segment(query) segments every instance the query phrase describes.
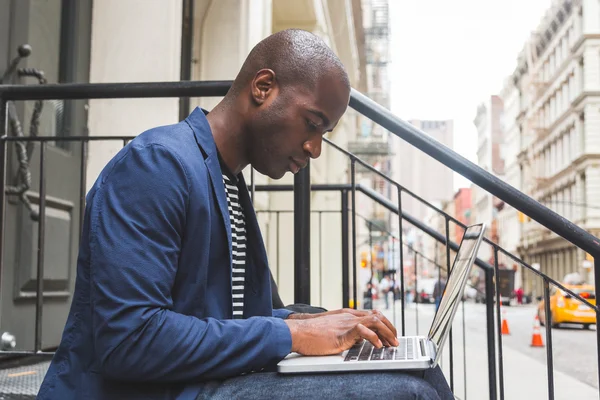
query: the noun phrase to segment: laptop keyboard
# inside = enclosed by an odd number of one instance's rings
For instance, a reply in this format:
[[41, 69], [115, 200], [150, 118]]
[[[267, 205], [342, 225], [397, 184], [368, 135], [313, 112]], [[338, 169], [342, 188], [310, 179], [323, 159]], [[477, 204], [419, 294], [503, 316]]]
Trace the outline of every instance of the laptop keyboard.
[[414, 339], [410, 338], [398, 338], [399, 344], [397, 347], [389, 347], [375, 348], [370, 342], [365, 340], [357, 343], [348, 351], [344, 361], [370, 361], [393, 360], [410, 360], [415, 359], [417, 355], [415, 350]]

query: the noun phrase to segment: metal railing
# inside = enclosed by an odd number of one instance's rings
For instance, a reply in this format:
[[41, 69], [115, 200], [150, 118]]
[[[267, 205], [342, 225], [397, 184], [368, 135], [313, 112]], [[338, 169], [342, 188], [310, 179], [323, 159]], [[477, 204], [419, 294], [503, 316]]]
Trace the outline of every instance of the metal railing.
[[[8, 142], [40, 142], [40, 164], [38, 244], [36, 300], [36, 326], [35, 347], [33, 351], [5, 352], [0, 354], [41, 354], [41, 320], [43, 305], [44, 249], [46, 187], [45, 182], [45, 159], [47, 142], [78, 141], [82, 144], [81, 161], [82, 175], [80, 204], [84, 205], [85, 171], [88, 141], [97, 140], [122, 140], [126, 143], [132, 137], [90, 137], [86, 136], [19, 138], [9, 136], [7, 101], [13, 101], [58, 99], [62, 100], [116, 98], [142, 98], [223, 96], [231, 85], [230, 81], [208, 82], [124, 83], [106, 84], [52, 84], [40, 86], [6, 85], [0, 87], [0, 274], [4, 268], [2, 255], [4, 250], [7, 159]], [[459, 155], [356, 91], [352, 90], [350, 102], [351, 107], [473, 182], [594, 257], [594, 281], [597, 288], [600, 283], [600, 240], [518, 190]], [[406, 220], [446, 246], [448, 270], [450, 265], [450, 250], [459, 247], [449, 239], [449, 223], [464, 225], [374, 169], [353, 155], [333, 145], [349, 157], [351, 165], [351, 184], [326, 188], [345, 191], [346, 205], [342, 210], [347, 210], [349, 196], [352, 210], [356, 210], [356, 194], [359, 190], [398, 215], [400, 228]], [[486, 290], [486, 319], [488, 347], [489, 394], [491, 399], [504, 398], [504, 384], [499, 284], [497, 279], [500, 253], [519, 263], [543, 280], [546, 316], [550, 314], [550, 285], [559, 288], [592, 309], [600, 317], [599, 308], [490, 241], [485, 241], [493, 248], [494, 266], [477, 259], [476, 265], [485, 269], [485, 285], [489, 288], [495, 285], [496, 299], [491, 298], [493, 291]], [[297, 303], [310, 301], [310, 190], [319, 190], [317, 185], [310, 185], [310, 168], [306, 168], [294, 177], [295, 282], [294, 296]], [[402, 211], [402, 193], [410, 195], [440, 213], [445, 219], [445, 235], [439, 234]], [[398, 205], [378, 194], [356, 184], [356, 163], [379, 175], [397, 189]], [[548, 384], [549, 398], [554, 399], [552, 336], [551, 325], [546, 324]], [[351, 212], [349, 229], [352, 233], [353, 245], [356, 246], [356, 212]], [[498, 334], [498, 370], [496, 372], [494, 328]], [[356, 267], [353, 271], [353, 293], [356, 300]], [[352, 264], [348, 261], [345, 265], [357, 266], [357, 256], [355, 251], [352, 255]], [[596, 332], [596, 343], [600, 344], [600, 331]], [[496, 302], [496, 323], [492, 306]], [[397, 237], [403, 249], [402, 234]], [[404, 262], [400, 251], [400, 266]], [[600, 365], [600, 345], [597, 363]], [[251, 185], [254, 191], [255, 186], [252, 178]], [[279, 189], [291, 190], [292, 186]], [[348, 284], [348, 276], [342, 282]], [[450, 382], [454, 383], [451, 371]]]
[[[339, 214], [341, 218], [340, 224], [342, 240], [341, 253], [347, 255], [350, 250], [349, 245], [347, 224], [342, 223], [345, 217], [346, 221], [351, 210], [344, 208], [338, 210], [311, 210], [311, 214], [317, 215], [318, 227], [312, 232], [318, 232], [319, 244], [317, 252], [319, 281], [319, 305], [323, 305], [322, 289], [323, 285], [323, 267], [322, 252], [323, 233], [322, 224], [323, 214]], [[438, 280], [440, 280], [442, 271], [448, 272], [447, 266], [440, 264], [409, 244], [403, 242], [403, 247], [412, 253], [415, 278], [414, 285], [414, 323], [416, 335], [420, 335], [419, 326], [419, 313], [418, 270], [419, 260], [423, 260], [434, 266], [437, 271]], [[394, 290], [396, 286], [396, 275], [402, 267], [398, 265], [398, 269], [392, 269], [386, 268], [381, 271], [383, 275], [391, 274], [393, 299], [391, 308], [393, 325], [397, 327], [396, 297], [399, 297], [401, 304], [401, 323], [400, 328], [402, 335], [406, 335], [406, 322], [405, 313], [407, 298], [403, 277], [400, 281], [400, 285], [398, 293]], [[281, 214], [292, 214], [295, 210], [283, 210], [265, 209], [256, 211], [257, 215], [265, 214], [270, 215], [275, 215], [275, 259], [270, 263], [271, 271], [275, 270], [276, 283], [280, 287], [280, 271], [282, 263], [279, 237], [281, 233]], [[400, 243], [400, 237], [378, 223], [357, 212], [356, 216], [362, 220], [368, 227], [367, 239], [365, 241], [368, 245], [370, 255], [374, 251], [372, 236], [374, 230], [387, 234], [392, 240], [392, 254], [395, 253], [395, 243]], [[461, 321], [462, 325], [462, 351], [464, 371], [463, 382], [465, 391], [463, 400], [467, 399], [466, 393], [468, 381], [466, 366], [467, 366], [465, 317], [464, 296], [461, 303], [462, 307]], [[454, 391], [454, 384], [453, 373], [454, 369], [453, 356], [453, 349], [454, 343], [451, 338], [449, 345], [451, 382], [451, 387]], [[493, 314], [493, 297], [494, 287], [489, 280], [485, 293], [489, 293], [488, 308]], [[256, 191], [280, 191], [285, 188], [293, 190], [291, 186], [286, 187], [271, 185], [257, 187]], [[343, 290], [343, 307], [350, 307], [359, 303], [356, 293], [353, 304], [348, 303], [348, 290]], [[351, 267], [346, 263], [342, 264], [342, 275], [347, 276]], [[488, 359], [494, 360], [494, 349], [493, 342], [491, 342], [490, 353]], [[358, 185], [357, 191], [368, 194], [373, 192]], [[341, 196], [347, 196], [347, 189], [339, 189]], [[374, 274], [372, 259], [370, 265], [372, 279]], [[328, 190], [328, 186], [324, 185], [316, 190]], [[485, 269], [491, 273], [491, 267], [481, 267]], [[495, 375], [490, 375], [490, 381], [495, 379]], [[369, 298], [373, 299], [375, 294], [371, 293]], [[422, 228], [426, 225], [419, 224], [418, 228]], [[489, 331], [493, 338], [493, 329]], [[334, 186], [331, 190], [337, 190]], [[363, 300], [367, 299], [366, 294]], [[379, 204], [383, 204], [375, 200]]]

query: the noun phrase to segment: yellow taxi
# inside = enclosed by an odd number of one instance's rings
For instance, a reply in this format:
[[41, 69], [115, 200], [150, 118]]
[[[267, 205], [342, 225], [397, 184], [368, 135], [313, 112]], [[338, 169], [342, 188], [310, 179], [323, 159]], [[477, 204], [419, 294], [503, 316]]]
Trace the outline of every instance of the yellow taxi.
[[[549, 319], [552, 327], [557, 327], [563, 323], [583, 324], [584, 329], [588, 329], [592, 324], [596, 324], [596, 314], [594, 310], [587, 305], [563, 290], [553, 287], [550, 293], [550, 306], [551, 314]], [[595, 290], [593, 285], [564, 285], [565, 287], [586, 300], [592, 305], [596, 304]], [[542, 326], [546, 323], [544, 299], [539, 303], [538, 310], [538, 317]]]

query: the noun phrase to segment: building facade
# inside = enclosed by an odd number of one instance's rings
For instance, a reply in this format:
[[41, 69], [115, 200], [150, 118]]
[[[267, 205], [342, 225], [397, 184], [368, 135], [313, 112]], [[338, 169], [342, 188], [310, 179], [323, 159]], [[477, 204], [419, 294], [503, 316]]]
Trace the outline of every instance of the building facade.
[[[453, 171], [423, 152], [400, 139], [395, 138], [394, 143], [395, 165], [393, 176], [400, 184], [426, 200], [432, 202], [436, 201], [441, 203], [451, 200], [454, 194], [453, 179]], [[408, 122], [447, 147], [453, 149], [453, 120], [412, 120]], [[403, 200], [403, 210], [420, 220], [424, 220], [427, 214], [428, 207], [417, 200], [406, 196]], [[431, 177], [435, 177], [436, 185], [431, 184]]]
[[[505, 125], [513, 143], [507, 148], [508, 166], [511, 181], [516, 186], [551, 209], [597, 236], [600, 229], [600, 208], [595, 204], [600, 192], [600, 110], [600, 38], [600, 4], [593, 0], [555, 0], [518, 57], [518, 65], [505, 88], [503, 97], [510, 103], [510, 113], [505, 120]], [[521, 233], [518, 248], [520, 255], [544, 273], [560, 281], [567, 273], [578, 272], [586, 279], [590, 279], [594, 272], [584, 262], [586, 254], [525, 216], [507, 211], [504, 221], [511, 233], [516, 231], [515, 226], [519, 224]], [[523, 282], [526, 292], [542, 293], [540, 283], [523, 275]], [[516, 143], [520, 144], [515, 158]]]
[[[504, 162], [501, 152], [503, 140], [503, 132], [501, 122], [503, 111], [503, 101], [499, 96], [493, 95], [479, 105], [474, 121], [478, 134], [477, 158], [479, 166], [496, 176], [503, 177], [504, 173]], [[499, 207], [499, 203], [496, 198], [486, 191], [473, 184], [472, 188], [473, 202], [473, 221], [480, 223], [485, 223], [487, 227], [486, 236], [496, 242], [498, 241], [497, 218], [497, 211]], [[484, 244], [479, 251], [479, 257], [487, 261], [491, 260], [492, 254], [491, 248]]]
[[[453, 205], [454, 207], [451, 214], [459, 221], [465, 225], [469, 226], [472, 222], [471, 213], [472, 215], [472, 197], [471, 188], [461, 188], [454, 194]], [[451, 235], [455, 243], [459, 243], [462, 239], [463, 233], [462, 229], [458, 229], [455, 227]]]
[[[513, 78], [510, 77], [506, 79], [500, 95], [504, 105], [504, 111], [501, 123], [504, 136], [501, 154], [505, 161], [504, 180], [509, 184], [518, 189], [522, 188], [521, 175], [521, 169], [519, 163], [517, 162], [521, 147], [520, 127], [517, 118], [521, 110], [520, 91]], [[525, 219], [524, 215], [512, 207], [500, 202], [501, 206], [497, 214], [497, 220], [498, 244], [510, 253], [518, 256], [523, 226], [521, 222]], [[515, 270], [515, 288], [522, 288], [522, 275], [525, 268], [507, 257], [502, 257], [505, 266]]]
[[[393, 157], [391, 168], [391, 177], [402, 186], [439, 209], [443, 209], [445, 204], [453, 198], [453, 171], [443, 165], [426, 154], [397, 137], [393, 137], [391, 142]], [[417, 257], [417, 273], [420, 277], [431, 276], [436, 270], [435, 263], [442, 261], [436, 259], [436, 254], [440, 253], [441, 246], [420, 230], [405, 221], [402, 228], [403, 242], [405, 246], [403, 250], [403, 265], [405, 281], [407, 290], [412, 290], [415, 277], [415, 258], [412, 248], [427, 256], [430, 261]], [[410, 120], [409, 122], [449, 148], [453, 148], [453, 120]], [[441, 215], [403, 191], [402, 196], [402, 208], [403, 212], [421, 221], [427, 225], [437, 230], [441, 223], [439, 219]], [[390, 223], [392, 232], [399, 233], [399, 220], [394, 214]], [[398, 195], [395, 187], [389, 198], [394, 204], [398, 204]], [[399, 256], [395, 255], [395, 265], [399, 266]], [[431, 184], [433, 178], [437, 184]]]

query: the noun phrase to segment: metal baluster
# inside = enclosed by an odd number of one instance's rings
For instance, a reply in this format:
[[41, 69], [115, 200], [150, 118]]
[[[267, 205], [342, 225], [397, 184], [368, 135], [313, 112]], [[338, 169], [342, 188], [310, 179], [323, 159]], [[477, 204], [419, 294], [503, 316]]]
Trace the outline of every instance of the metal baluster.
[[350, 271], [349, 252], [349, 226], [348, 203], [348, 190], [341, 190], [341, 222], [342, 254], [342, 285], [343, 289], [342, 294], [342, 306], [345, 308], [349, 308], [350, 289], [349, 278]]
[[[446, 256], [447, 260], [446, 264], [447, 270], [446, 268], [447, 275], [446, 280], [450, 277], [451, 270], [450, 253], [450, 248], [449, 241], [450, 243], [449, 228], [449, 219], [447, 215], [445, 217], [446, 245]], [[453, 345], [453, 330], [451, 325], [449, 335], [449, 341], [450, 375], [450, 386], [452, 391], [454, 391], [454, 382]], [[437, 268], [439, 272], [441, 277], [441, 266]]]
[[[600, 254], [592, 254], [594, 261], [594, 281], [596, 290], [596, 294], [600, 285]], [[596, 330], [596, 340], [598, 363], [598, 372], [599, 378], [598, 382], [600, 383], [600, 330], [597, 325]], [[597, 321], [600, 321], [600, 308], [597, 302], [596, 304], [596, 313]]]
[[311, 281], [310, 277], [311, 273], [310, 238], [311, 214], [310, 195], [311, 191], [310, 174], [310, 162], [308, 162], [305, 168], [294, 175], [294, 299], [295, 303], [299, 303], [310, 304], [311, 298]]
[[[596, 289], [596, 293], [598, 293], [598, 288], [600, 288], [600, 254], [592, 254], [592, 257], [594, 257], [594, 284]], [[600, 329], [598, 329], [598, 325], [596, 325], [596, 351], [598, 354], [598, 381], [600, 384]], [[596, 301], [596, 321], [600, 321], [600, 308]]]
[[277, 278], [277, 284], [279, 287], [280, 283], [280, 270], [281, 266], [280, 251], [280, 211], [276, 211], [276, 250], [277, 270], [276, 274]]
[[251, 201], [254, 205], [255, 193], [255, 173], [254, 168], [251, 167], [250, 172], [250, 184], [251, 188], [250, 193], [251, 197]]
[[[3, 283], [2, 278], [4, 275], [4, 254], [5, 220], [5, 211], [7, 162], [7, 153], [8, 143], [4, 138], [8, 133], [8, 110], [7, 103], [4, 99], [0, 97], [0, 293], [2, 293]], [[2, 299], [0, 294], [0, 304]]]
[[486, 323], [488, 362], [488, 379], [490, 400], [497, 400], [496, 370], [494, 320], [494, 273], [492, 269], [485, 269], [486, 313]]
[[351, 160], [351, 192], [352, 214], [352, 253], [353, 261], [352, 265], [353, 279], [353, 297], [354, 299], [353, 308], [357, 309], [358, 300], [357, 289], [357, 256], [356, 252], [357, 244], [356, 219], [356, 164], [355, 166], [356, 161], [353, 157]]
[[[370, 221], [366, 221], [368, 222], [368, 232], [369, 237], [368, 239], [369, 247], [369, 251], [370, 273], [370, 278], [369, 282], [372, 284], [374, 276], [373, 255], [372, 229], [372, 224]], [[372, 289], [370, 293], [371, 295], [371, 306], [374, 310], [374, 300], [373, 291]]]
[[465, 304], [464, 298], [461, 303], [462, 311], [462, 326], [463, 338], [462, 342], [463, 346], [463, 368], [464, 374], [463, 372], [464, 395], [464, 400], [467, 400], [467, 370], [466, 365], [467, 367], [466, 348], [466, 332], [465, 313], [464, 302]]
[[323, 284], [322, 269], [322, 243], [323, 239], [322, 234], [322, 211], [318, 211], [319, 241], [319, 255], [318, 253], [319, 259], [319, 277], [320, 281], [319, 286], [319, 305], [322, 306], [323, 304], [322, 299], [322, 295], [323, 291], [322, 288]]
[[88, 142], [84, 139], [81, 144], [80, 172], [80, 182], [79, 205], [79, 237], [81, 241], [84, 218], [85, 213], [86, 189], [87, 168], [88, 148]]
[[43, 141], [40, 145], [39, 200], [38, 239], [36, 289], [36, 311], [35, 334], [35, 352], [40, 351], [42, 346], [42, 327], [43, 305], [43, 290], [44, 272], [45, 234], [46, 184], [45, 167], [47, 143]]
[[415, 304], [416, 326], [416, 334], [418, 337], [419, 333], [419, 323], [418, 306], [418, 302], [419, 295], [418, 288], [418, 268], [417, 266], [418, 254], [415, 250], [414, 253], [414, 261], [415, 283], [415, 300], [414, 298]]
[[544, 278], [544, 299], [545, 313], [546, 347], [547, 362], [548, 382], [548, 400], [554, 400], [554, 388], [553, 365], [552, 331], [551, 314], [550, 304], [549, 285], [548, 280]]
[[503, 356], [502, 333], [502, 324], [501, 305], [501, 301], [499, 287], [499, 271], [498, 248], [496, 245], [493, 245], [494, 259], [495, 286], [496, 298], [497, 325], [498, 343], [498, 359], [499, 379], [499, 383], [500, 399], [504, 400], [504, 388], [503, 365]]
[[[392, 286], [392, 291], [393, 297], [392, 296], [393, 301], [392, 304], [393, 320], [393, 324], [395, 328], [397, 326], [396, 321], [396, 309], [395, 288], [397, 269], [396, 271], [393, 275]], [[392, 261], [395, 256], [395, 240], [392, 235]]]
[[402, 229], [403, 222], [402, 199], [402, 187], [397, 184], [398, 204], [399, 230], [399, 259], [400, 281], [401, 303], [401, 322], [402, 326], [401, 328], [402, 336], [405, 336], [405, 286], [404, 277], [403, 254], [403, 227]]

